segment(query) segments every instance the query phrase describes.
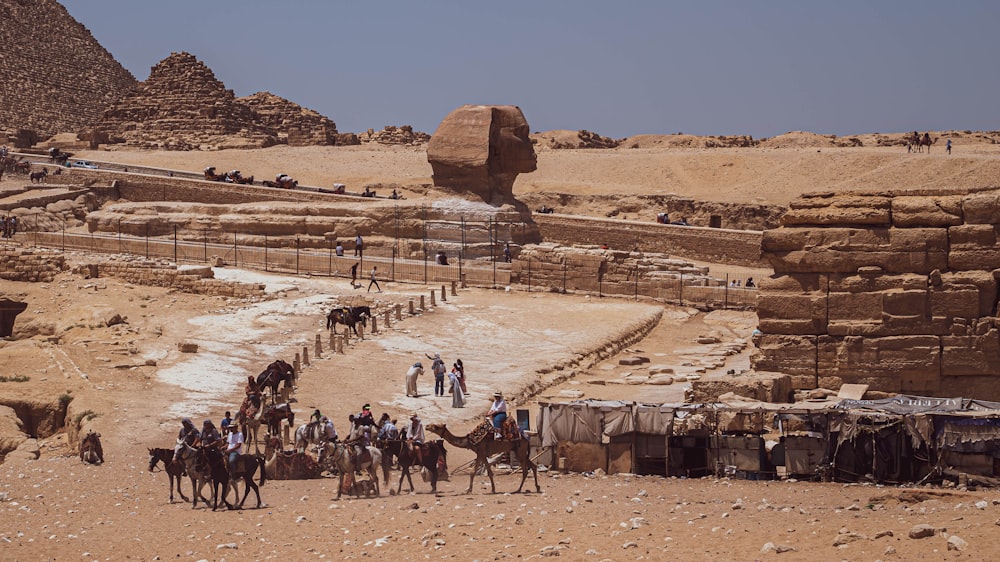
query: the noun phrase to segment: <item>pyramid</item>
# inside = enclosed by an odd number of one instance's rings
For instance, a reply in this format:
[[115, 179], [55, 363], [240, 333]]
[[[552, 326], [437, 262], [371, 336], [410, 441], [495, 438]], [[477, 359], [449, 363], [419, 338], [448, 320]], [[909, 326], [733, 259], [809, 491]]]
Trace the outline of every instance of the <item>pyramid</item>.
[[337, 144], [338, 131], [334, 122], [317, 112], [300, 106], [286, 99], [267, 92], [259, 92], [249, 96], [237, 98], [237, 102], [251, 108], [257, 114], [257, 122], [273, 131], [281, 143], [285, 142], [290, 146], [331, 145]]
[[143, 148], [178, 150], [238, 148], [260, 148], [277, 144], [277, 139], [272, 131], [258, 123], [256, 114], [250, 107], [237, 102], [232, 90], [228, 90], [207, 66], [190, 54], [181, 52], [172, 54], [153, 67], [148, 78], [106, 111], [96, 126], [97, 130], [108, 135], [113, 142], [123, 142], [127, 145]]
[[136, 79], [99, 44], [87, 28], [78, 22], [56, 0], [2, 0], [0, 4], [0, 119], [0, 135], [22, 129], [31, 130], [37, 138], [44, 138], [60, 132], [84, 132], [96, 123], [104, 110], [136, 85]]

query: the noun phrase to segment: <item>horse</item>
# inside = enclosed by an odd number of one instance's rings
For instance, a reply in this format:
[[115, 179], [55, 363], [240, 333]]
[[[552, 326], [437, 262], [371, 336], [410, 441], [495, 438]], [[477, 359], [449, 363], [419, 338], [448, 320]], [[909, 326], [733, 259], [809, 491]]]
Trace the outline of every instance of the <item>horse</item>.
[[351, 329], [357, 337], [358, 333], [355, 318], [349, 309], [339, 307], [333, 309], [328, 313], [326, 326], [328, 330], [336, 331], [336, 325], [339, 323], [343, 324]]
[[[234, 505], [241, 509], [251, 489], [255, 492], [257, 503], [256, 507], [260, 508], [262, 504], [258, 484], [253, 481], [254, 476], [259, 468], [260, 472], [259, 486], [264, 486], [266, 479], [265, 460], [263, 456], [244, 454], [239, 454], [235, 462], [235, 470], [230, 471], [227, 463], [225, 467], [229, 476], [228, 487], [223, 490], [223, 500], [227, 496], [229, 487], [233, 489], [236, 496]], [[245, 481], [244, 498], [240, 501], [236, 482], [241, 479]], [[218, 458], [209, 454], [209, 462], [218, 462], [229, 463], [225, 454]]]
[[33, 172], [29, 174], [30, 179], [32, 184], [37, 182], [41, 183], [44, 178], [49, 174], [46, 168], [44, 168], [39, 172]]
[[[410, 473], [410, 467], [417, 464], [427, 469], [430, 475], [431, 493], [435, 493], [440, 471], [446, 464], [446, 451], [441, 440], [436, 440], [420, 445], [412, 445], [407, 440], [397, 439], [393, 440], [380, 440], [377, 445], [382, 453], [382, 464], [384, 483], [389, 485], [389, 472], [393, 457], [397, 459], [401, 472], [396, 493], [400, 493], [404, 477], [408, 480], [411, 493], [415, 490]], [[421, 458], [418, 464], [413, 447], [421, 447]]]
[[280, 383], [284, 381], [286, 387], [291, 387], [294, 381], [294, 368], [286, 362], [279, 359], [268, 365], [257, 377], [256, 383], [260, 389], [267, 387], [271, 387], [271, 392], [272, 400], [276, 400], [278, 394], [277, 390]]
[[[381, 452], [378, 448], [370, 446], [364, 447], [361, 455], [356, 454], [354, 445], [349, 442], [329, 442], [325, 447], [325, 456], [333, 461], [340, 472], [337, 499], [339, 499], [345, 490], [357, 491], [357, 487], [353, 486], [353, 475], [355, 470], [367, 472], [370, 481], [374, 483], [376, 497], [380, 494], [376, 467], [382, 464], [382, 457]], [[368, 453], [368, 459], [364, 458], [364, 453]], [[346, 488], [344, 478], [348, 479]]]
[[264, 409], [261, 418], [262, 422], [267, 424], [268, 432], [272, 435], [279, 435], [280, 427], [280, 423], [282, 419], [287, 419], [290, 427], [294, 424], [294, 415], [288, 402], [280, 404], [271, 404]]
[[25, 174], [29, 174], [31, 170], [31, 163], [26, 161], [17, 161], [13, 166], [13, 171], [19, 173]]
[[367, 327], [367, 320], [372, 317], [371, 306], [352, 306], [347, 309], [356, 323], [360, 322], [365, 327]]
[[326, 435], [322, 424], [318, 421], [312, 421], [298, 427], [295, 432], [295, 452], [304, 453], [309, 445], [313, 445], [318, 449], [322, 450], [321, 445], [324, 443]]
[[174, 450], [162, 448], [148, 448], [149, 458], [149, 472], [153, 472], [157, 464], [162, 461], [164, 469], [168, 476], [170, 487], [170, 504], [174, 501], [174, 485], [175, 479], [178, 493], [185, 503], [190, 500], [181, 492], [181, 483], [184, 470], [183, 464], [173, 462]]
[[[212, 476], [203, 449], [185, 443], [181, 447], [180, 460], [191, 481], [192, 489], [192, 509], [196, 509], [199, 497], [206, 505], [213, 503], [206, 499], [202, 493], [204, 486]], [[213, 501], [217, 504], [217, 497], [213, 497]], [[173, 455], [173, 451], [171, 451], [171, 459]]]
[[[213, 511], [217, 510], [220, 490], [223, 504], [230, 510], [235, 509], [234, 505], [229, 503], [226, 497], [231, 483], [231, 479], [227, 464], [226, 456], [218, 449], [210, 447], [200, 447], [197, 454], [197, 463], [201, 465], [203, 472], [211, 481], [213, 493]], [[195, 496], [195, 501], [200, 493]], [[237, 500], [239, 499], [237, 490]]]
[[83, 438], [80, 445], [80, 456], [81, 462], [87, 462], [91, 464], [104, 463], [103, 450], [100, 439], [100, 434], [89, 430]]

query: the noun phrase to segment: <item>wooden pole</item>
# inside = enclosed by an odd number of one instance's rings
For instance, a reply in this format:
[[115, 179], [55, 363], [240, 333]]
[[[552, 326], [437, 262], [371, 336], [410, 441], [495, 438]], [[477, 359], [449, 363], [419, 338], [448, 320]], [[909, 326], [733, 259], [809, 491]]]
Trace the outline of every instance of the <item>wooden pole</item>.
[[446, 302], [447, 300], [446, 286], [442, 284], [441, 289], [441, 298], [442, 302]]
[[310, 364], [308, 352], [308, 346], [303, 345], [302, 350], [302, 363], [304, 366], [308, 366]]
[[322, 353], [322, 338], [320, 334], [316, 334], [315, 339], [315, 349], [314, 353], [316, 358], [319, 359]]
[[[431, 307], [437, 306], [436, 305], [435, 298], [435, 291], [432, 289], [430, 292], [430, 303]], [[423, 308], [423, 306], [420, 307]]]
[[452, 296], [457, 296], [457, 286], [456, 288], [457, 282], [452, 280], [451, 285], [451, 292]]

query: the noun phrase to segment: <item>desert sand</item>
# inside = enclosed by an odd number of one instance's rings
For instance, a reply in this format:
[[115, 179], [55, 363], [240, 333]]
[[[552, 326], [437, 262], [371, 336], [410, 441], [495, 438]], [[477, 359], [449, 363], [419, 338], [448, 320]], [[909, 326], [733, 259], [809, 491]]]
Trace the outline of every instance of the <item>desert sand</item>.
[[[0, 392], [49, 399], [67, 392], [97, 415], [88, 424], [102, 433], [107, 463], [99, 466], [83, 465], [63, 432], [40, 441], [39, 460], [10, 459], [0, 466], [0, 552], [4, 559], [168, 559], [213, 560], [338, 558], [495, 560], [560, 555], [571, 559], [892, 560], [987, 559], [1000, 548], [992, 525], [1000, 519], [1000, 492], [792, 482], [755, 482], [710, 478], [693, 480], [625, 475], [539, 473], [540, 494], [528, 479], [525, 494], [512, 494], [520, 482], [518, 475], [500, 475], [495, 496], [482, 476], [467, 496], [468, 471], [452, 475], [435, 496], [416, 478], [417, 494], [390, 495], [386, 486], [378, 498], [336, 500], [336, 480], [268, 481], [261, 490], [265, 507], [216, 512], [168, 501], [166, 474], [147, 471], [146, 447], [171, 447], [181, 416], [219, 421], [224, 410], [235, 410], [242, 398], [242, 381], [275, 358], [289, 358], [322, 335], [324, 312], [334, 304], [361, 300], [381, 308], [429, 292], [421, 285], [388, 284], [380, 294], [350, 288], [346, 280], [296, 278], [217, 268], [218, 277], [263, 282], [273, 298], [257, 303], [217, 299], [65, 273], [51, 284], [4, 283], [6, 289], [27, 294], [31, 304], [21, 320], [54, 324], [60, 341], [43, 338], [0, 342], [2, 373], [26, 375], [29, 382], [0, 382]], [[662, 318], [647, 337], [620, 352], [652, 356], [657, 363], [690, 362], [697, 336], [711, 334], [725, 340], [747, 339], [756, 321], [751, 313], [703, 313], [624, 300], [471, 289], [352, 344], [344, 355], [323, 354], [303, 370], [293, 406], [300, 420], [319, 407], [344, 433], [347, 415], [367, 402], [403, 421], [414, 410], [428, 423], [445, 422], [458, 434], [466, 433], [486, 411], [494, 388], [512, 397], [512, 407], [530, 409], [540, 399], [558, 399], [566, 389], [593, 398], [672, 401], [684, 396], [681, 384], [658, 388], [597, 384], [626, 374], [615, 355], [599, 357], [594, 350], [637, 329], [644, 320]], [[907, 154], [904, 148], [844, 148], [539, 150], [539, 171], [519, 177], [514, 193], [523, 197], [641, 193], [657, 189], [708, 200], [786, 204], [803, 190], [997, 184], [1000, 154], [982, 143], [964, 153], [956, 142], [954, 154]], [[424, 152], [416, 149], [356, 147], [181, 153], [106, 151], [78, 153], [80, 158], [196, 171], [210, 165], [264, 176], [281, 171], [312, 185], [390, 183], [405, 185], [408, 198], [434, 197]], [[469, 375], [470, 399], [466, 409], [450, 409], [450, 398], [433, 398], [431, 375], [421, 378], [419, 398], [405, 397], [402, 376], [408, 365], [438, 351], [449, 362], [462, 357]], [[607, 202], [582, 199], [578, 205], [560, 203], [580, 214], [603, 214]], [[449, 446], [449, 465], [454, 471], [472, 459], [469, 452]], [[920, 523], [939, 529], [931, 538], [910, 539], [907, 532]], [[128, 321], [109, 328], [95, 322], [111, 310]], [[747, 352], [729, 357], [723, 369], [747, 367]], [[180, 354], [179, 342], [199, 343], [199, 353]], [[961, 551], [947, 549], [951, 534], [968, 542]], [[6, 175], [0, 188], [17, 181]]]

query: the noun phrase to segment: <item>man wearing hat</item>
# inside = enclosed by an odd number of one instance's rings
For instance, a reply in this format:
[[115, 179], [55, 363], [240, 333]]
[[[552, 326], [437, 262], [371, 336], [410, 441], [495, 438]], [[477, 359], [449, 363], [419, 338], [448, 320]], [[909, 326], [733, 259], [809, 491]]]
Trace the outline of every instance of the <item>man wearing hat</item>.
[[422, 363], [416, 361], [406, 373], [406, 396], [418, 397], [417, 388], [417, 377], [424, 373]]
[[496, 437], [499, 438], [499, 431], [507, 417], [507, 404], [505, 401], [501, 392], [497, 391], [493, 395], [494, 400], [490, 410], [487, 414], [487, 417], [492, 417], [492, 422], [493, 426], [496, 430]]
[[425, 439], [424, 427], [422, 421], [416, 412], [412, 412], [409, 423], [406, 427], [405, 435], [407, 440], [411, 445], [415, 455], [418, 464], [422, 464], [422, 445]]
[[230, 425], [230, 433], [228, 437], [226, 451], [228, 459], [228, 465], [231, 474], [235, 473], [237, 468], [236, 463], [238, 457], [242, 451], [242, 446], [244, 442], [244, 438], [239, 425], [234, 423]]

